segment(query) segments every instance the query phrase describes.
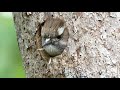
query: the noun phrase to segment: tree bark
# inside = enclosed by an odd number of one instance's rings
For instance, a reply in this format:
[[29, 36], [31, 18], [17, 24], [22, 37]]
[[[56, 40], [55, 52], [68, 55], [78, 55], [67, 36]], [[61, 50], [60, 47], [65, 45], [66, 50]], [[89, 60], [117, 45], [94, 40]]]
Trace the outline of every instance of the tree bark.
[[[116, 12], [50, 12], [49, 14], [45, 12], [14, 12], [13, 15], [16, 28], [17, 38], [23, 61], [24, 68], [26, 72], [26, 77], [31, 78], [49, 78], [47, 77], [54, 78], [109, 78], [116, 77], [116, 78], [120, 77], [120, 13]], [[42, 54], [38, 51], [40, 41], [40, 37], [37, 33], [39, 29], [39, 23], [42, 23], [51, 14], [54, 18], [58, 17], [65, 20], [69, 31], [70, 37], [69, 35], [68, 45], [62, 54], [53, 58], [52, 57], [52, 62], [48, 65], [48, 61], [42, 58]]]

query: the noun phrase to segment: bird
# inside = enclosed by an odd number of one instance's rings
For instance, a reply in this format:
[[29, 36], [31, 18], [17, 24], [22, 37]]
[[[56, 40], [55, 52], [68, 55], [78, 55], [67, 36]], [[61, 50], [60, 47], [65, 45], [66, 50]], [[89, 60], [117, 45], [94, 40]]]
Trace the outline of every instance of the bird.
[[42, 49], [44, 49], [47, 54], [51, 57], [54, 57], [59, 55], [62, 54], [62, 53], [67, 46], [69, 35], [68, 28], [67, 28], [64, 20], [63, 19], [50, 17], [51, 18], [47, 18], [45, 22], [44, 23], [44, 24], [41, 29], [41, 36], [42, 40], [41, 38], [42, 44]]

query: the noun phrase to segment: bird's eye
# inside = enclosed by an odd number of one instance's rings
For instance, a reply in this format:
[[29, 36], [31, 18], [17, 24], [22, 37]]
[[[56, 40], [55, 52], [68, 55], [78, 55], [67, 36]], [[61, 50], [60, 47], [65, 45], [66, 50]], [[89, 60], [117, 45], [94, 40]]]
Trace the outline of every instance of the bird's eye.
[[57, 39], [61, 39], [61, 38], [60, 34], [58, 37], [57, 35]]

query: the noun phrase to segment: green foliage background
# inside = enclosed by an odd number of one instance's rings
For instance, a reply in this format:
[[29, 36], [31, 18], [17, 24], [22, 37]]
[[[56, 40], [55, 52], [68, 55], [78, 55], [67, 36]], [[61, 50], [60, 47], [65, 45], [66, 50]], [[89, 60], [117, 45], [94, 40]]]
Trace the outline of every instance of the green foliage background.
[[25, 73], [23, 68], [21, 55], [19, 50], [17, 40], [16, 33], [13, 20], [12, 13], [10, 12], [0, 12], [0, 78], [25, 78]]

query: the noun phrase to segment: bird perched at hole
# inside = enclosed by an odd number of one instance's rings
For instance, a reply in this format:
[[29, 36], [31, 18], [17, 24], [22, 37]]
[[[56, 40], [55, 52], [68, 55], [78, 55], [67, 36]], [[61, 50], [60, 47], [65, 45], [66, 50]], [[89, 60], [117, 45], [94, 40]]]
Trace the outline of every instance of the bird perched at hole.
[[66, 26], [65, 27], [65, 22], [62, 20], [58, 18], [54, 18], [50, 17], [51, 18], [47, 18], [43, 26], [42, 25], [41, 34], [42, 42], [42, 46], [45, 51], [50, 57], [54, 57], [61, 54], [64, 50], [67, 45], [67, 43], [69, 36], [68, 30]]

